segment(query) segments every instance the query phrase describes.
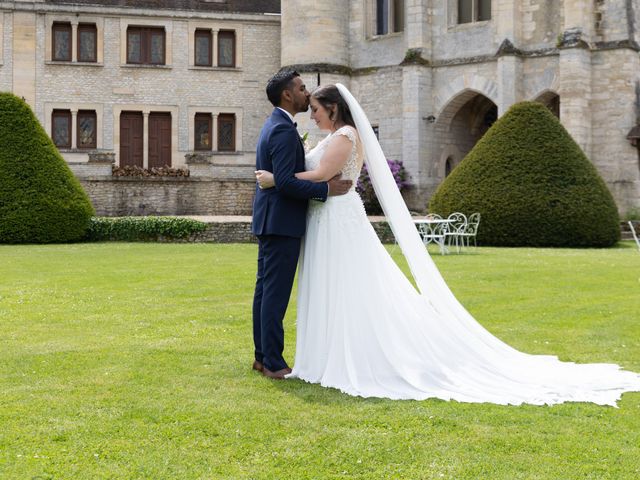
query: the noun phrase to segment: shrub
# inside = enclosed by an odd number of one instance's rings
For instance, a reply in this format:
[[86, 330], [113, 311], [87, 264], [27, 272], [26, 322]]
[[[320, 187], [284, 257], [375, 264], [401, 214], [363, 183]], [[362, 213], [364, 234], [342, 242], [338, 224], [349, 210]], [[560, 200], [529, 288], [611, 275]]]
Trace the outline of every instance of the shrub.
[[511, 107], [507, 113], [495, 123], [453, 172], [442, 183], [430, 201], [429, 211], [445, 215], [457, 211], [465, 213], [480, 212], [482, 219], [478, 233], [478, 243], [501, 246], [601, 247], [614, 245], [620, 237], [619, 215], [612, 196], [594, 167], [558, 120], [543, 105], [533, 102], [522, 102]]
[[145, 217], [93, 217], [90, 222], [90, 226], [85, 240], [94, 241], [108, 241], [112, 240], [133, 241], [144, 241], [157, 240], [161, 238], [170, 239], [179, 239], [188, 237], [192, 234], [204, 231], [207, 227], [206, 223], [186, 218], [149, 216]]
[[[369, 215], [379, 215], [383, 213], [382, 209], [378, 201], [372, 184], [367, 171], [366, 165], [364, 165], [359, 178], [357, 182], [356, 189], [363, 201], [366, 210]], [[386, 159], [398, 188], [401, 192], [410, 185], [409, 177], [401, 161], [397, 160], [392, 160]]]
[[0, 93], [0, 243], [40, 243], [79, 241], [84, 235], [94, 210], [86, 194], [27, 104], [11, 93]]

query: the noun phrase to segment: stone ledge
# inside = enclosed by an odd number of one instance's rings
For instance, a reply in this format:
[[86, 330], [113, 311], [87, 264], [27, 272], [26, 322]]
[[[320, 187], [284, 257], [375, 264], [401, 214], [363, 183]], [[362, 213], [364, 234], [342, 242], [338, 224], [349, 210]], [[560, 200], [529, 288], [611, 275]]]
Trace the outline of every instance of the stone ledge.
[[[206, 216], [190, 215], [185, 217], [207, 223], [207, 229], [203, 232], [192, 235], [188, 238], [183, 240], [161, 240], [167, 242], [194, 243], [200, 242], [223, 243], [256, 243], [257, 239], [251, 232], [251, 216]], [[380, 216], [370, 216], [369, 220], [382, 243], [394, 243], [395, 239], [388, 223], [384, 217]], [[627, 222], [621, 222], [620, 226], [622, 235], [622, 240], [633, 240], [629, 227]], [[633, 221], [635, 228], [640, 232], [640, 221]]]
[[[193, 243], [201, 242], [220, 243], [256, 243], [257, 239], [251, 232], [251, 216], [206, 216], [190, 215], [186, 217], [207, 223], [207, 229], [201, 233], [194, 234], [183, 240], [160, 240], [164, 242]], [[384, 217], [368, 217], [374, 229], [383, 243], [394, 243], [394, 238], [390, 228]]]

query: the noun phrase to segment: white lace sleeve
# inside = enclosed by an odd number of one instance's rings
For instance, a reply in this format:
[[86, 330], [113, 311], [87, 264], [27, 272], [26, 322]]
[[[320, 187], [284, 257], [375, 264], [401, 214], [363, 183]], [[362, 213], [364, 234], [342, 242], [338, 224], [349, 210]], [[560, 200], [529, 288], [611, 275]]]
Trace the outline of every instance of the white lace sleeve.
[[355, 184], [359, 176], [362, 165], [362, 160], [358, 152], [357, 141], [358, 143], [358, 135], [356, 130], [350, 126], [343, 126], [334, 132], [334, 136], [342, 135], [348, 138], [352, 145], [351, 151], [349, 157], [345, 163], [344, 167], [342, 169], [342, 178], [349, 179], [354, 182], [354, 190], [355, 188]]
[[350, 126], [346, 125], [336, 130], [335, 135], [342, 135], [347, 137], [355, 147], [357, 136], [355, 129]]

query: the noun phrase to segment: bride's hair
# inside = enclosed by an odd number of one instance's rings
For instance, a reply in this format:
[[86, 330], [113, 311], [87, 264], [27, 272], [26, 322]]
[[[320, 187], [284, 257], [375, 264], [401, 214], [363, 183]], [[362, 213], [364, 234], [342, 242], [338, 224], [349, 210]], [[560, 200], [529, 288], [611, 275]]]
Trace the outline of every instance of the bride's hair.
[[[329, 84], [324, 86], [318, 87], [313, 91], [312, 95], [329, 113], [329, 119], [335, 123], [340, 122], [355, 128], [355, 124], [350, 110], [346, 102], [340, 93], [335, 84]], [[332, 111], [333, 104], [337, 106], [336, 113]]]

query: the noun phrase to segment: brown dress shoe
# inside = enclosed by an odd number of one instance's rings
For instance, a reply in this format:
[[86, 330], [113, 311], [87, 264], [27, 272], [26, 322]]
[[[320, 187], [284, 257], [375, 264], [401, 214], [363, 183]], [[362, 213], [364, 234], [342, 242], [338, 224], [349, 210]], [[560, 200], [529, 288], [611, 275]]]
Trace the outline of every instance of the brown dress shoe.
[[263, 375], [266, 377], [274, 379], [280, 380], [284, 379], [287, 374], [291, 373], [291, 368], [285, 368], [274, 372], [269, 370], [265, 367], [263, 367]]
[[262, 372], [264, 368], [262, 363], [256, 360], [253, 362], [252, 369], [257, 371]]

